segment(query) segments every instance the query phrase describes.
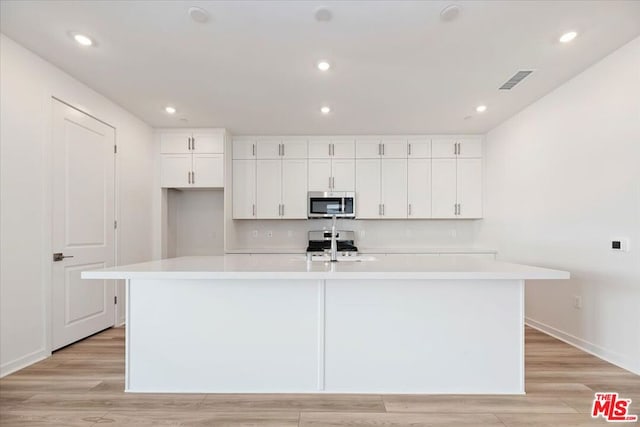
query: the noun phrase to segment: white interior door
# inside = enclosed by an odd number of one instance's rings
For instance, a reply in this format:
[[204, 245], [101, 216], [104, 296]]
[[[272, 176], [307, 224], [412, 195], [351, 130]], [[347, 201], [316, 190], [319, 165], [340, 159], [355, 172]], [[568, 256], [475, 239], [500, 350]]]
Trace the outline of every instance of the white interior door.
[[53, 138], [52, 142], [53, 162], [53, 234], [52, 238], [53, 252], [62, 254], [65, 258], [53, 262], [52, 275], [52, 349], [57, 349], [113, 325], [115, 319], [114, 296], [114, 285], [113, 281], [81, 280], [80, 275], [81, 271], [114, 266], [115, 257], [114, 202], [114, 154], [115, 134], [114, 129], [87, 115], [60, 102], [53, 100]]

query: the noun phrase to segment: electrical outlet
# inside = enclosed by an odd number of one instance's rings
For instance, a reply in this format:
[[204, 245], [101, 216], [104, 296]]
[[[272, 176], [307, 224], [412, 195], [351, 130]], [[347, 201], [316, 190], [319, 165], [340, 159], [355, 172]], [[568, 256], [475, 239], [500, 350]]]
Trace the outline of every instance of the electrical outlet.
[[269, 238], [272, 238], [273, 236], [273, 231], [269, 230], [266, 232], [266, 236]]
[[610, 247], [612, 251], [627, 252], [629, 251], [629, 239], [627, 238], [612, 238], [611, 241]]
[[573, 300], [573, 305], [575, 309], [582, 309], [582, 297], [578, 295], [574, 295]]

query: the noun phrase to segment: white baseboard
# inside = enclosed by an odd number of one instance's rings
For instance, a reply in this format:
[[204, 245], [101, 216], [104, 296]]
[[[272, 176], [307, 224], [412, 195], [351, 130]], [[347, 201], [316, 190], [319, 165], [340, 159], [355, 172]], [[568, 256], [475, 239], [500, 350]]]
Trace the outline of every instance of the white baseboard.
[[618, 353], [612, 352], [604, 348], [575, 336], [560, 330], [556, 328], [528, 317], [525, 317], [525, 324], [553, 337], [601, 359], [640, 376], [640, 361], [633, 361], [626, 357]]
[[4, 377], [37, 362], [38, 362], [50, 356], [50, 354], [44, 349], [40, 349], [12, 361], [6, 363], [0, 366], [0, 378]]

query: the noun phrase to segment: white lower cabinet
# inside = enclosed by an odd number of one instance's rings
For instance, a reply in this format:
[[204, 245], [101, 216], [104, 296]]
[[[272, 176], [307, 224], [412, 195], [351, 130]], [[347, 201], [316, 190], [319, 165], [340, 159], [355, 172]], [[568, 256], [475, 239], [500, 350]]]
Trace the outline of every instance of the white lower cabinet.
[[308, 191], [354, 191], [355, 187], [355, 159], [337, 159], [309, 159], [308, 174]]
[[482, 159], [432, 159], [432, 218], [482, 218]]
[[161, 157], [161, 186], [165, 188], [201, 188], [224, 187], [224, 177], [223, 154], [163, 154]]
[[256, 160], [256, 190], [257, 219], [305, 219], [307, 215], [306, 207], [307, 187], [306, 177], [307, 173], [307, 161], [302, 159], [294, 160]]
[[431, 177], [431, 159], [427, 158], [418, 158], [414, 159], [408, 159], [407, 186], [407, 217], [411, 219], [416, 219], [431, 218], [431, 211], [432, 205], [431, 194], [432, 190]]
[[255, 219], [257, 214], [256, 209], [256, 160], [243, 159], [241, 160], [233, 160], [233, 168], [232, 172], [233, 186], [232, 200], [233, 210], [233, 219]]
[[407, 218], [407, 159], [357, 159], [356, 164], [356, 217], [363, 219], [386, 218]]

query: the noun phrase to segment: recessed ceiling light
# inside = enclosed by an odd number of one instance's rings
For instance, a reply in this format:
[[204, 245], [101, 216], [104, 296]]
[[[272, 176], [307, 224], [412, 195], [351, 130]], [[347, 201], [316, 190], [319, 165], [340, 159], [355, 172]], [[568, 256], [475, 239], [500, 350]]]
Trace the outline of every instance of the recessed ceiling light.
[[76, 32], [73, 36], [74, 40], [78, 43], [83, 46], [92, 46], [93, 44], [93, 40], [89, 37], [85, 35], [77, 33]]
[[165, 108], [165, 112], [169, 114], [175, 114], [177, 109], [171, 106], [166, 106]]
[[562, 35], [559, 39], [560, 42], [563, 43], [567, 43], [573, 40], [577, 37], [577, 32], [573, 31], [571, 31]]
[[198, 23], [206, 23], [209, 19], [209, 14], [206, 10], [199, 7], [192, 7], [188, 9], [188, 13], [192, 20]]
[[480, 105], [476, 107], [476, 111], [479, 113], [482, 113], [486, 111], [487, 110], [487, 106], [485, 105]]
[[317, 63], [317, 68], [322, 71], [326, 71], [330, 69], [331, 65], [326, 61], [321, 61]]
[[322, 114], [329, 114], [331, 110], [330, 107], [326, 106], [322, 106], [320, 110]]
[[448, 22], [453, 20], [457, 18], [460, 12], [460, 8], [456, 5], [451, 5], [446, 7], [441, 11], [440, 16], [442, 21]]
[[316, 10], [314, 15], [316, 20], [320, 22], [327, 22], [331, 21], [332, 17], [332, 12], [328, 9], [324, 8], [320, 8]]

